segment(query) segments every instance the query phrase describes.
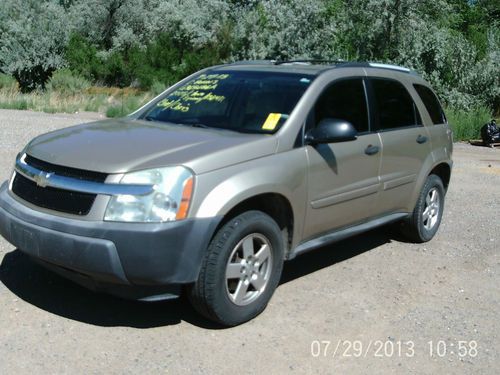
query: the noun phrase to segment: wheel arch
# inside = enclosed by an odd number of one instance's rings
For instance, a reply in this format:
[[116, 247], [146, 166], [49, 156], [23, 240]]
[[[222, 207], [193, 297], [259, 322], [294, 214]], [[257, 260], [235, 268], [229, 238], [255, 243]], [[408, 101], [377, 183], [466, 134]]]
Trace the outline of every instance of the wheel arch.
[[275, 192], [265, 192], [244, 198], [237, 203], [230, 207], [226, 207], [224, 210], [223, 218], [216, 229], [215, 233], [225, 224], [234, 217], [244, 212], [252, 210], [260, 211], [270, 216], [278, 225], [281, 231], [283, 238], [283, 242], [285, 245], [285, 256], [291, 248], [294, 231], [294, 214], [292, 206], [288, 198], [282, 194]]
[[445, 189], [445, 193], [447, 191], [449, 184], [451, 176], [451, 167], [448, 163], [444, 162], [441, 162], [432, 168], [432, 170], [427, 174], [429, 175], [433, 174], [438, 176], [441, 180]]
[[417, 201], [419, 195], [424, 185], [426, 180], [429, 175], [434, 174], [441, 178], [444, 187], [446, 192], [450, 182], [452, 162], [448, 160], [440, 160], [436, 162], [432, 159], [432, 154], [429, 154], [418, 176], [409, 206], [407, 208], [409, 213], [412, 211]]

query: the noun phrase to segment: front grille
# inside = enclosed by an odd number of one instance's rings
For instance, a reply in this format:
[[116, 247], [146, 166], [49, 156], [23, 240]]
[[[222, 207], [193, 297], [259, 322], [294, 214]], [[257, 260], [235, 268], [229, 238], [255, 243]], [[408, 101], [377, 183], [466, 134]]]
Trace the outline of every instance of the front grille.
[[32, 181], [16, 172], [12, 185], [12, 192], [24, 200], [37, 206], [53, 210], [82, 216], [88, 214], [97, 195], [71, 191], [49, 187], [42, 188]]
[[[12, 185], [12, 192], [24, 200], [34, 205], [44, 208], [61, 212], [82, 216], [87, 215], [90, 211], [96, 197], [95, 194], [84, 193], [51, 187], [41, 187], [31, 180], [16, 172]], [[57, 175], [96, 182], [104, 182], [107, 176], [103, 173], [84, 170], [56, 165], [26, 155], [25, 162], [33, 167], [43, 171], [57, 174]]]

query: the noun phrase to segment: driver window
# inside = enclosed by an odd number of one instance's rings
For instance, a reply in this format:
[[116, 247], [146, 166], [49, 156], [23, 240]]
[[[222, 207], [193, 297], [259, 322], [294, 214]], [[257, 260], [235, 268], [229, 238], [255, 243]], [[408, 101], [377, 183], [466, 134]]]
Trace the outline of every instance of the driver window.
[[356, 79], [350, 79], [342, 80], [332, 84], [322, 93], [310, 115], [308, 121], [308, 128], [317, 126], [322, 119], [327, 118], [334, 118], [344, 120], [350, 122], [356, 129], [360, 133], [369, 131], [368, 118], [368, 113], [365, 92], [363, 82], [361, 78]]

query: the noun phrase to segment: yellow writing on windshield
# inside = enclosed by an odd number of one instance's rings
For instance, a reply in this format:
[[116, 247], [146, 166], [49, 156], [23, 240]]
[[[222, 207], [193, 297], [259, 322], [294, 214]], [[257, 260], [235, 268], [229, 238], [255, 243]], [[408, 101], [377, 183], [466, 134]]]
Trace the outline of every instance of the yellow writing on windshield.
[[182, 100], [190, 102], [199, 103], [203, 101], [214, 102], [220, 102], [224, 101], [225, 97], [221, 95], [216, 95], [210, 92], [207, 93], [202, 91], [192, 91], [194, 92], [188, 91], [182, 91], [179, 95]]
[[188, 112], [190, 108], [189, 107], [188, 105], [184, 105], [179, 99], [175, 100], [171, 100], [167, 98], [161, 101], [156, 105], [165, 109], [169, 109], [182, 112]]
[[198, 78], [184, 86], [176, 90], [165, 99], [159, 102], [157, 106], [167, 109], [183, 112], [188, 112], [190, 109], [192, 104], [198, 104], [204, 102], [222, 103], [226, 99], [225, 96], [215, 94], [214, 91], [218, 88], [220, 81], [221, 81], [229, 77], [229, 74], [201, 74]]

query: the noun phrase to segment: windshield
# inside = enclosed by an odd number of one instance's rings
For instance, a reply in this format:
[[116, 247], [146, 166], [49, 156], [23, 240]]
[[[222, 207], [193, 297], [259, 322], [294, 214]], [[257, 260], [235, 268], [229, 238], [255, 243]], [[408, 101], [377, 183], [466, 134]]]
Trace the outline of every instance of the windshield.
[[281, 127], [314, 77], [313, 76], [290, 73], [234, 71], [212, 71], [196, 77], [162, 98], [153, 105], [141, 118], [151, 121], [160, 121], [191, 126], [226, 129], [240, 132], [257, 133], [274, 133]]

